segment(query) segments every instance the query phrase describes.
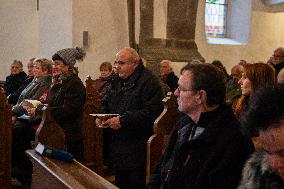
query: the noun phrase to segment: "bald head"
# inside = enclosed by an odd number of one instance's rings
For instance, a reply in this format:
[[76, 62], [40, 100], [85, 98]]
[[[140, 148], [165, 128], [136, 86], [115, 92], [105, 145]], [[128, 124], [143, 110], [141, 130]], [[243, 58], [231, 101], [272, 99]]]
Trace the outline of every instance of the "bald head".
[[280, 47], [276, 49], [275, 49], [273, 54], [272, 63], [274, 64], [278, 64], [282, 62], [284, 62], [284, 47]]
[[134, 72], [136, 67], [140, 64], [140, 57], [135, 49], [127, 47], [122, 49], [116, 54], [115, 65], [114, 64], [116, 71], [118, 74], [120, 78], [125, 79], [129, 77]]
[[122, 49], [116, 54], [116, 57], [122, 57], [126, 60], [131, 63], [138, 64], [140, 63], [140, 57], [136, 50], [132, 48], [128, 47], [126, 47]]
[[233, 66], [231, 70], [231, 75], [235, 80], [239, 80], [241, 77], [242, 72], [243, 70], [243, 66], [239, 64], [238, 64], [234, 66]]

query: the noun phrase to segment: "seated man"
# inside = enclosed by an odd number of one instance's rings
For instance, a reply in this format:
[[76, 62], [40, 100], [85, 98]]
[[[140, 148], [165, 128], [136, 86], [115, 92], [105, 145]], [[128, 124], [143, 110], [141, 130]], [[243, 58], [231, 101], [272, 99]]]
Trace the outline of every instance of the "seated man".
[[228, 81], [227, 80], [226, 87], [226, 100], [227, 102], [232, 104], [241, 96], [241, 92], [240, 85], [238, 82], [241, 78], [243, 70], [243, 65], [247, 64], [244, 60], [240, 60], [237, 64], [233, 66], [231, 70], [231, 74]]
[[276, 73], [276, 75], [279, 73], [282, 68], [284, 68], [284, 47], [278, 47], [278, 48], [274, 50], [273, 54], [268, 63], [272, 65], [275, 69]]
[[174, 73], [172, 70], [171, 66], [170, 68], [171, 61], [167, 60], [164, 60], [160, 62], [160, 76], [161, 80], [165, 83], [164, 84], [168, 85], [171, 91], [174, 92], [177, 87], [178, 78]]
[[186, 114], [178, 123], [171, 133], [167, 148], [153, 174], [148, 188], [155, 189], [165, 188], [186, 189], [235, 189], [237, 186], [241, 177], [242, 167], [248, 157], [253, 151], [253, 144], [249, 139], [242, 135], [239, 129], [239, 124], [234, 115], [230, 106], [225, 103], [225, 86], [222, 72], [217, 68], [210, 64], [197, 63], [193, 64], [189, 64], [181, 70], [181, 75], [178, 82], [178, 87], [175, 92], [178, 102], [178, 110]]
[[247, 162], [243, 170], [243, 175], [242, 180], [238, 189], [277, 189], [284, 188], [284, 117], [284, 91], [280, 89], [264, 89], [259, 91], [258, 91], [251, 97], [249, 109], [244, 116], [242, 123], [248, 127], [256, 127], [259, 131], [259, 137], [262, 144], [263, 150], [255, 152]]

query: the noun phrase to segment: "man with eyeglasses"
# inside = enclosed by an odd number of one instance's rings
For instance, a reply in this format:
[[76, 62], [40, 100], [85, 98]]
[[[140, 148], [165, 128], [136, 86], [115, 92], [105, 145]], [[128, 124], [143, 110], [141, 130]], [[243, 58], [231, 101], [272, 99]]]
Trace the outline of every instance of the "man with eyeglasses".
[[252, 142], [246, 137], [241, 134], [239, 124], [233, 113], [231, 107], [225, 103], [225, 86], [222, 72], [212, 65], [203, 63], [189, 64], [182, 68], [177, 90], [175, 92], [178, 102], [178, 110], [186, 114], [173, 129], [170, 136], [167, 148], [153, 174], [149, 185], [149, 189], [228, 189], [235, 189], [238, 185], [241, 175], [242, 167], [249, 155], [254, 150]]
[[[105, 131], [109, 137], [110, 159], [115, 171], [115, 184], [120, 188], [124, 189], [128, 188], [135, 189], [145, 188], [146, 176], [146, 149], [147, 141], [153, 132], [153, 124], [155, 120], [163, 110], [162, 100], [164, 96], [163, 90], [159, 80], [152, 72], [145, 68], [136, 50], [131, 48], [124, 48], [116, 54], [115, 64], [117, 75], [112, 79], [110, 88], [106, 93], [102, 101], [101, 113], [120, 114], [105, 121], [103, 124], [110, 126]], [[102, 121], [96, 118], [96, 124], [101, 125]]]
[[242, 125], [259, 130], [259, 138], [263, 149], [255, 152], [246, 163], [243, 172], [242, 180], [238, 189], [280, 189], [284, 188], [284, 117], [284, 93], [283, 89], [271, 89], [267, 88], [255, 92], [255, 93], [250, 100], [250, 105], [244, 117]]
[[276, 73], [276, 77], [277, 75], [280, 71], [283, 67], [284, 69], [284, 47], [280, 47], [276, 49], [275, 48], [273, 55], [270, 59], [271, 64], [275, 69]]

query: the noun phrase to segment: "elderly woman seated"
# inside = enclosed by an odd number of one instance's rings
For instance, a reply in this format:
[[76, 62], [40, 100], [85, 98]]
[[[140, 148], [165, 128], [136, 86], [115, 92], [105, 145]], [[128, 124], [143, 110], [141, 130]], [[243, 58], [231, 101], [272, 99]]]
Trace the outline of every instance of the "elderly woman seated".
[[11, 73], [8, 77], [7, 75], [4, 85], [4, 91], [7, 97], [17, 91], [20, 87], [25, 79], [27, 75], [26, 74], [23, 70], [23, 65], [21, 61], [19, 60], [14, 60], [12, 64], [11, 65], [10, 69]]
[[22, 92], [16, 105], [12, 106], [13, 117], [14, 123], [12, 127], [12, 164], [13, 168], [12, 173], [21, 183], [29, 182], [31, 177], [31, 173], [32, 169], [31, 164], [28, 159], [25, 155], [25, 150], [31, 148], [30, 141], [34, 140], [34, 136], [36, 128], [40, 121], [40, 117], [36, 118], [32, 117], [27, 120], [23, 122], [24, 119], [16, 119], [28, 113], [29, 107], [23, 106], [22, 101], [26, 99], [37, 100], [42, 102], [40, 103], [45, 103], [47, 94], [52, 81], [50, 76], [52, 65], [52, 61], [47, 59], [42, 58], [35, 60], [33, 71], [34, 71], [34, 79]]

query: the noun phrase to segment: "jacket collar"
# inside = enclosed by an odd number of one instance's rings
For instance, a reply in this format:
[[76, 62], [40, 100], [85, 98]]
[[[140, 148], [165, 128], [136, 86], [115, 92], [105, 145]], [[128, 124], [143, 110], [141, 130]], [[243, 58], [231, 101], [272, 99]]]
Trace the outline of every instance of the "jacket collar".
[[142, 73], [145, 68], [143, 64], [140, 63], [135, 69], [134, 71], [128, 78], [124, 79], [118, 78], [120, 77], [118, 75], [115, 77], [118, 77], [117, 79], [120, 81], [117, 85], [121, 91], [124, 91], [129, 89], [135, 86], [135, 84], [140, 77]]

